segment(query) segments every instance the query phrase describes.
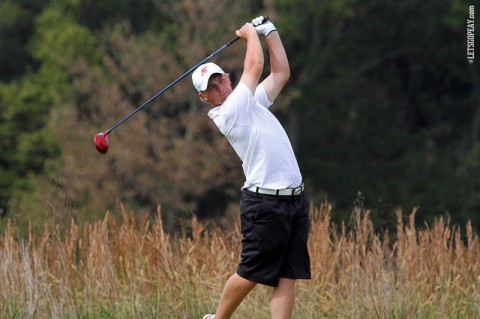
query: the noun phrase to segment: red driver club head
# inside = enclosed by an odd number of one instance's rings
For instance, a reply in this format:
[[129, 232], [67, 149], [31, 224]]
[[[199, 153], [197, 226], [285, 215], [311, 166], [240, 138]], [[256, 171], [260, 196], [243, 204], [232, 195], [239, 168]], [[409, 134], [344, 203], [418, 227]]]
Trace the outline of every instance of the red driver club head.
[[108, 133], [106, 132], [102, 133], [99, 133], [94, 136], [94, 141], [96, 148], [99, 152], [103, 154], [107, 152], [108, 150], [109, 144]]

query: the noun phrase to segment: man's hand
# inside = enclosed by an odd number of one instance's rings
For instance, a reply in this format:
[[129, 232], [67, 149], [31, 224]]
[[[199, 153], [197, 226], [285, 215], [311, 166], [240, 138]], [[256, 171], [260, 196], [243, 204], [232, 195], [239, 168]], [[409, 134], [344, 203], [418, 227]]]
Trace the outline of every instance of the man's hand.
[[266, 38], [272, 31], [276, 31], [276, 27], [274, 25], [271, 21], [266, 21], [266, 22], [262, 24], [263, 20], [264, 22], [264, 16], [260, 16], [252, 20], [252, 23], [256, 30], [258, 34], [263, 34]]
[[244, 40], [248, 40], [248, 37], [251, 36], [258, 37], [256, 32], [251, 23], [245, 23], [240, 29], [236, 31], [236, 35], [241, 39]]

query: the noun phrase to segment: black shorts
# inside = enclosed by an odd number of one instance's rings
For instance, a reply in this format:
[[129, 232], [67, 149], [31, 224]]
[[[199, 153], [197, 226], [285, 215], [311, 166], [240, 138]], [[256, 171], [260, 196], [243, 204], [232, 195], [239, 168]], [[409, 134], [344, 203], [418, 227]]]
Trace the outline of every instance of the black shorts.
[[240, 205], [242, 241], [241, 261], [236, 272], [239, 276], [254, 282], [270, 286], [277, 286], [279, 278], [300, 279], [311, 279], [309, 254], [307, 244], [310, 223], [309, 216], [309, 203], [305, 191], [297, 196], [278, 196], [258, 194], [244, 189]]

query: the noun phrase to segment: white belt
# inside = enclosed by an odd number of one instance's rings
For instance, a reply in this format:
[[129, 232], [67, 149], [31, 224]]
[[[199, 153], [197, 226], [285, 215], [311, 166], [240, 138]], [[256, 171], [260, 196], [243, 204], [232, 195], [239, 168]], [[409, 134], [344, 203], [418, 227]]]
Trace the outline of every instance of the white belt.
[[303, 192], [305, 188], [303, 183], [301, 183], [301, 185], [295, 188], [279, 189], [269, 189], [253, 186], [246, 188], [248, 190], [255, 193], [262, 194], [280, 196], [294, 196], [299, 195]]

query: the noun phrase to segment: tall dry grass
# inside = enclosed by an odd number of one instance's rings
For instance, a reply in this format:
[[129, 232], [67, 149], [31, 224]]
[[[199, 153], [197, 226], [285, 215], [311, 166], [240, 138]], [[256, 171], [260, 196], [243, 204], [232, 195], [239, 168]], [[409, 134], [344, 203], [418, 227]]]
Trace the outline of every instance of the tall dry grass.
[[[225, 281], [236, 268], [241, 242], [238, 226], [230, 231], [222, 231], [219, 227], [202, 225], [193, 218], [190, 230], [177, 235], [168, 235], [163, 230], [160, 214], [152, 221], [146, 218], [137, 221], [124, 210], [122, 221], [116, 221], [108, 215], [98, 223], [86, 225], [81, 230], [73, 221], [64, 235], [58, 228], [46, 225], [41, 236], [31, 235], [25, 240], [15, 239], [15, 227], [11, 224], [0, 237], [0, 318], [200, 318], [204, 314], [214, 310]], [[407, 224], [402, 223], [403, 216], [398, 212], [398, 225], [394, 240], [387, 233], [381, 236], [375, 233], [367, 211], [355, 210], [352, 226], [332, 226], [330, 205], [324, 205], [312, 212], [311, 236], [309, 240], [313, 280], [299, 282], [296, 307], [294, 313], [294, 318], [480, 318], [480, 258], [479, 239], [469, 224], [462, 230], [439, 219], [432, 225], [419, 230], [415, 228], [412, 214]], [[268, 304], [270, 289], [259, 285], [247, 298], [235, 314], [235, 318], [269, 318]]]

